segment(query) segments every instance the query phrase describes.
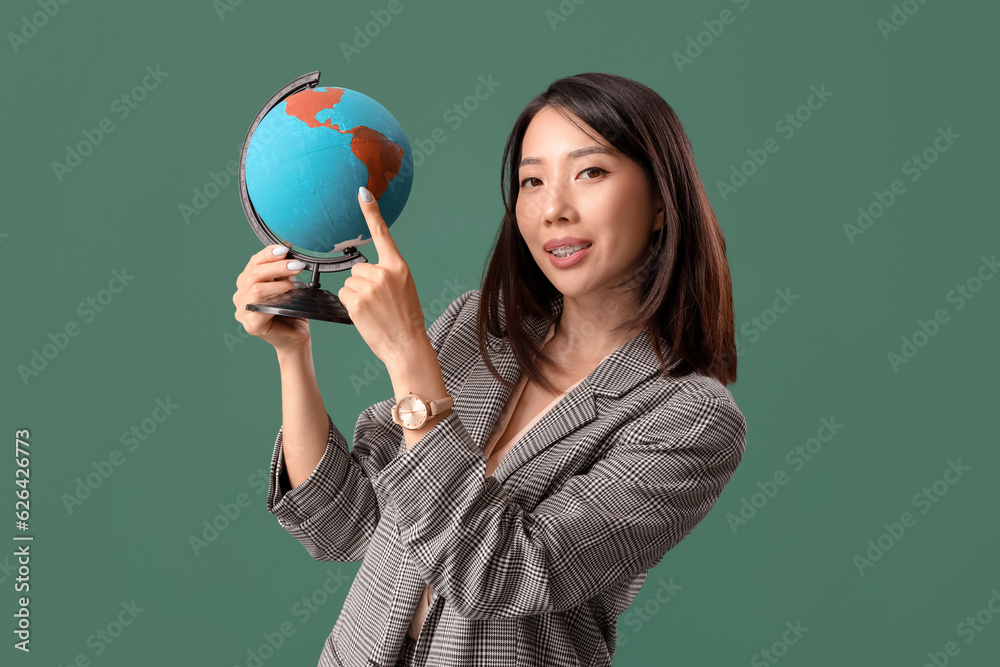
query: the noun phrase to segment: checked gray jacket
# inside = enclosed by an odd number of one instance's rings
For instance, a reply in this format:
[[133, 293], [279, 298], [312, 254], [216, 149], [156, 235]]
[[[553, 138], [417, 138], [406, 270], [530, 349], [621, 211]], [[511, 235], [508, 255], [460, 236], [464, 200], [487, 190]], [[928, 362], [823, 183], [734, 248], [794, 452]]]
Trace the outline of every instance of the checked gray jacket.
[[[274, 445], [267, 508], [316, 560], [362, 563], [318, 662], [319, 667], [396, 666], [411, 617], [427, 583], [435, 590], [412, 657], [415, 665], [441, 666], [508, 665], [512, 667], [609, 666], [616, 647], [616, 618], [633, 602], [648, 572], [707, 515], [742, 458], [747, 424], [725, 385], [701, 374], [663, 378], [646, 329], [624, 344], [545, 414], [506, 455], [490, 478], [485, 476], [487, 462], [481, 450], [510, 394], [489, 372], [477, 349], [475, 329], [480, 290], [470, 290], [459, 296], [427, 330], [449, 392], [455, 397], [454, 409], [407, 451], [402, 428], [391, 421], [394, 396], [363, 410], [355, 426], [352, 451], [331, 419], [326, 451], [307, 480], [291, 491], [283, 461], [281, 428]], [[489, 353], [501, 375], [516, 383], [520, 372], [509, 345], [504, 341]], [[536, 341], [547, 332], [549, 323], [538, 317], [529, 323]], [[562, 297], [558, 294], [549, 307], [556, 316], [562, 311]]]

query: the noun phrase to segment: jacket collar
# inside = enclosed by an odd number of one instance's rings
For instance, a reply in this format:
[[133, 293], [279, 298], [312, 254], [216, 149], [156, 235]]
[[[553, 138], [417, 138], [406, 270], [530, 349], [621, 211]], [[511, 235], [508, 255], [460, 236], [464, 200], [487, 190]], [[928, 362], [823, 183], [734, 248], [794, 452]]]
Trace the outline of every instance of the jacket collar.
[[[576, 430], [597, 418], [597, 397], [617, 400], [661, 369], [647, 329], [643, 330], [602, 361], [595, 370], [553, 406], [522, 438], [506, 455], [491, 477], [501, 482], [528, 460]], [[497, 382], [488, 369], [484, 360], [480, 357], [473, 367], [464, 385], [455, 397], [455, 409], [480, 451], [492, 432], [500, 413], [509, 400], [512, 390]], [[489, 354], [499, 374], [514, 385], [520, 379], [521, 371], [508, 341], [504, 339]], [[542, 340], [551, 324], [544, 317], [532, 316], [526, 323], [526, 329], [536, 342]], [[558, 318], [562, 311], [562, 295], [558, 293], [548, 302], [549, 313]], [[675, 363], [668, 347], [662, 349], [669, 368]], [[504, 318], [503, 304], [501, 299], [500, 316]], [[609, 402], [602, 399], [602, 406]]]

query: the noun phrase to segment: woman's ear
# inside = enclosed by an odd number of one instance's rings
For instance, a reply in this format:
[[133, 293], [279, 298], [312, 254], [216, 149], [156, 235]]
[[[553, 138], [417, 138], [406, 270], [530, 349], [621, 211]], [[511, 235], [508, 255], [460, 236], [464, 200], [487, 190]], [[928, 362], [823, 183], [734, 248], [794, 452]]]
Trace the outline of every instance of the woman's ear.
[[657, 212], [655, 217], [655, 221], [653, 231], [659, 231], [663, 227], [664, 223], [664, 207], [661, 205]]

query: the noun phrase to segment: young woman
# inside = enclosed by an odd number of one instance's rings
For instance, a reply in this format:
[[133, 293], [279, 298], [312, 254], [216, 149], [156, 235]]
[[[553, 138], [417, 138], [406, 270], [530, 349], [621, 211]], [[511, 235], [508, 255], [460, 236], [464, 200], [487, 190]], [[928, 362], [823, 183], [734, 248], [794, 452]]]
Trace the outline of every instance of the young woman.
[[610, 74], [588, 73], [560, 79], [528, 104], [515, 123], [503, 155], [504, 214], [481, 287], [461, 294], [426, 331], [413, 279], [366, 189], [358, 194], [380, 262], [355, 264], [339, 295], [365, 341], [386, 365], [395, 395], [366, 409], [356, 423], [351, 451], [323, 405], [313, 366], [308, 321], [244, 310], [245, 303], [289, 289], [297, 272], [273, 245], [253, 256], [237, 280], [236, 317], [249, 332], [275, 346], [281, 372], [282, 420], [272, 458], [267, 510], [318, 559], [363, 563], [319, 659], [319, 666], [504, 664], [514, 666], [609, 665], [616, 648], [616, 619], [635, 598], [648, 572], [707, 515], [744, 455], [746, 424], [726, 386], [737, 378], [731, 286], [724, 240], [697, 172], [690, 143], [674, 111], [656, 92], [634, 81]]

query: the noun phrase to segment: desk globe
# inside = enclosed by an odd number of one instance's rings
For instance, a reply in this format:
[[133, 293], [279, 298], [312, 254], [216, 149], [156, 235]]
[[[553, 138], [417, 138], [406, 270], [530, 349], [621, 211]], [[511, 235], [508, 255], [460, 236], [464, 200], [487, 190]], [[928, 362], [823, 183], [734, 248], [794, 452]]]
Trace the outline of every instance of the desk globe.
[[[378, 201], [380, 213], [389, 227], [396, 221], [408, 198], [412, 186], [413, 163], [409, 140], [392, 114], [375, 100], [359, 92], [339, 87], [317, 87], [320, 72], [314, 71], [286, 85], [267, 102], [252, 123], [242, 149], [239, 173], [244, 212], [258, 237], [265, 245], [284, 244], [290, 248], [286, 259], [303, 261], [313, 277], [308, 283], [296, 280], [296, 288], [245, 306], [249, 310], [353, 324], [338, 296], [319, 287], [319, 273], [348, 270], [355, 263], [368, 261], [356, 248], [372, 241], [358, 201], [359, 186], [366, 187]], [[338, 256], [316, 256], [307, 253], [343, 253]]]

